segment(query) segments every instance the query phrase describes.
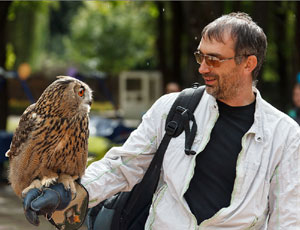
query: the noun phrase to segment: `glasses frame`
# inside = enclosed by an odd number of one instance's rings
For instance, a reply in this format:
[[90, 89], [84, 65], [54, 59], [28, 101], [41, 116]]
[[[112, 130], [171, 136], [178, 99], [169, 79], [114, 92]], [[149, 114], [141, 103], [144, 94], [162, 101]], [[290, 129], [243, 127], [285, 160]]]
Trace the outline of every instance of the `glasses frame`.
[[[203, 54], [198, 50], [194, 52], [194, 55], [196, 59], [196, 62], [201, 65], [204, 59], [206, 64], [207, 65], [211, 68], [216, 68], [220, 66], [222, 62], [230, 60], [241, 57], [247, 57], [251, 55], [241, 55], [228, 58], [223, 59], [210, 55]], [[200, 62], [200, 56], [202, 56], [203, 57], [202, 62]], [[214, 64], [211, 63], [211, 62], [216, 63]], [[211, 64], [209, 64], [210, 62]]]

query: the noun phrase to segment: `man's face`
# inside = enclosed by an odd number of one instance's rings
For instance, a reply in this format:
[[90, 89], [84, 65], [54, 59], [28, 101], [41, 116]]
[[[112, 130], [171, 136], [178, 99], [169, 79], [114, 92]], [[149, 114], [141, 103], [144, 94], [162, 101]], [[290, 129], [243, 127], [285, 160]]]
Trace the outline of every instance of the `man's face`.
[[[240, 65], [237, 65], [234, 59], [223, 61], [219, 67], [209, 67], [205, 61], [202, 62], [199, 68], [199, 72], [202, 76], [205, 82], [206, 86], [206, 91], [217, 99], [226, 102], [226, 101], [238, 96], [241, 89], [242, 84], [244, 84], [243, 77]], [[198, 50], [203, 54], [218, 57], [219, 59], [223, 59], [230, 58], [235, 56], [234, 47], [234, 42], [229, 34], [224, 34], [223, 39], [224, 43], [213, 40], [203, 37], [199, 45]]]

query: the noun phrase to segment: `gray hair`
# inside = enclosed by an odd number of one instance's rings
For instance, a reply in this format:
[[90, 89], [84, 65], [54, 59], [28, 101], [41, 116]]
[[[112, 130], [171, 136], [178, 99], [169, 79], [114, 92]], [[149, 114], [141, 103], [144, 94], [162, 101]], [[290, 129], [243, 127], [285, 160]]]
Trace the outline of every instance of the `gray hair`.
[[[202, 32], [202, 37], [208, 38], [210, 40], [215, 40], [219, 42], [224, 42], [223, 39], [224, 32], [229, 31], [233, 40], [235, 41], [235, 56], [251, 55], [255, 55], [257, 59], [257, 65], [252, 74], [253, 81], [255, 81], [257, 77], [265, 58], [267, 46], [267, 40], [266, 36], [261, 27], [256, 24], [249, 15], [245, 13], [238, 12], [228, 14], [216, 19], [205, 27]], [[236, 60], [237, 64], [240, 64], [242, 59]]]

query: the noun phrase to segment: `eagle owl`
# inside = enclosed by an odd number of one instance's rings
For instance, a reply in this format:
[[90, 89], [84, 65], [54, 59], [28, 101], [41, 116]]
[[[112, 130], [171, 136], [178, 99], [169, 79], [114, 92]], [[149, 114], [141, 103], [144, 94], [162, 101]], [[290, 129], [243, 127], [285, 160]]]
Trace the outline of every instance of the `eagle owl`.
[[55, 182], [59, 182], [63, 183], [66, 189], [71, 189], [72, 193], [76, 193], [74, 181], [82, 176], [85, 170], [88, 152], [88, 139], [89, 133], [88, 126], [89, 120], [88, 116], [92, 100], [92, 92], [88, 85], [77, 79], [66, 76], [59, 76], [57, 80], [47, 87], [36, 103], [29, 106], [25, 111], [21, 117], [10, 147], [6, 154], [9, 159], [9, 172], [8, 177], [14, 191], [19, 197], [24, 196], [32, 188], [36, 188], [47, 187]]

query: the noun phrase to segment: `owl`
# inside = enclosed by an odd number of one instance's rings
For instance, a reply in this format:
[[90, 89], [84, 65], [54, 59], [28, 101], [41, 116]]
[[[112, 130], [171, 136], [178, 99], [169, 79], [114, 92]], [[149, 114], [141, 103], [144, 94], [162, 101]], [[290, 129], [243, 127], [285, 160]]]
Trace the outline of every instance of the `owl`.
[[89, 132], [88, 127], [89, 119], [88, 115], [92, 101], [92, 91], [86, 83], [68, 76], [57, 76], [58, 79], [46, 88], [36, 103], [29, 106], [25, 111], [21, 117], [10, 147], [6, 154], [9, 159], [9, 167], [8, 178], [15, 193], [20, 197], [24, 197], [31, 188], [38, 188], [47, 187], [56, 182], [63, 183], [66, 189], [71, 189], [72, 193], [76, 193], [74, 181], [82, 176], [85, 170], [88, 152], [88, 140]]

